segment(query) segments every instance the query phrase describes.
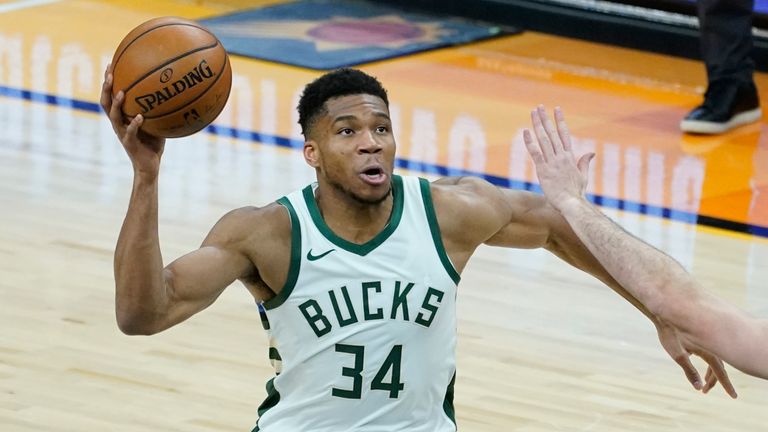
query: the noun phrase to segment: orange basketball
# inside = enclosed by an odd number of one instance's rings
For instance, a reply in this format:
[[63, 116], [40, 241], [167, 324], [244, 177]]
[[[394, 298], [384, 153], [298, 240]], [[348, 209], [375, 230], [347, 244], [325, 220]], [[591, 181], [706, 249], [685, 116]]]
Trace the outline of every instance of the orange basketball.
[[142, 113], [144, 119], [142, 130], [152, 135], [170, 138], [188, 136], [201, 130], [213, 121], [223, 109], [229, 96], [231, 85], [231, 70], [228, 55], [219, 40], [208, 30], [195, 22], [175, 17], [163, 17], [150, 20], [133, 29], [118, 46], [113, 58], [113, 95], [122, 89], [125, 94], [123, 113], [130, 118]]

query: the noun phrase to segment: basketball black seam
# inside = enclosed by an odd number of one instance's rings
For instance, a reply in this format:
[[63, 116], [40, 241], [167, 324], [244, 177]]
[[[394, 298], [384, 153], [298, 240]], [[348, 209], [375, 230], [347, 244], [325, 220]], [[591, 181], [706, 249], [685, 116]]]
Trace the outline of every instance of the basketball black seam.
[[195, 49], [191, 50], [173, 58], [151, 70], [144, 74], [123, 90], [124, 94], [126, 94], [136, 85], [149, 76], [166, 66], [180, 59], [196, 52], [214, 48], [218, 46], [219, 42], [218, 41], [214, 44], [209, 46], [199, 47]]
[[164, 27], [176, 25], [193, 27], [204, 31], [216, 39], [217, 39], [215, 35], [205, 28], [191, 23], [185, 23], [174, 22], [170, 23], [159, 25], [146, 30], [142, 33], [136, 36], [120, 53], [113, 61], [113, 66], [118, 64], [119, 61], [122, 56], [128, 49], [133, 43], [150, 32]]
[[[177, 108], [174, 110], [164, 114], [155, 116], [144, 116], [144, 120], [153, 120], [168, 116], [184, 109], [196, 101], [207, 93], [207, 90], [206, 90], [193, 99], [182, 106]], [[218, 80], [222, 75], [223, 69], [224, 71], [228, 63], [225, 57], [225, 61], [221, 69], [212, 83], [210, 84], [209, 89], [215, 85]]]

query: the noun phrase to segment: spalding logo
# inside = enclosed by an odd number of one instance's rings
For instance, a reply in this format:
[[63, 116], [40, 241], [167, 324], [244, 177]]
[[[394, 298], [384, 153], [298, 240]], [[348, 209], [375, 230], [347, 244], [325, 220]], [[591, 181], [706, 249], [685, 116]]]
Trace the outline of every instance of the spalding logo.
[[139, 96], [135, 98], [135, 102], [141, 107], [143, 113], [145, 114], [169, 100], [179, 95], [188, 89], [193, 87], [200, 83], [213, 77], [215, 74], [204, 59], [195, 68], [186, 74], [180, 79], [161, 89], [149, 94]]
[[161, 83], [167, 83], [172, 77], [173, 73], [173, 69], [171, 68], [167, 68], [161, 73], [160, 80]]

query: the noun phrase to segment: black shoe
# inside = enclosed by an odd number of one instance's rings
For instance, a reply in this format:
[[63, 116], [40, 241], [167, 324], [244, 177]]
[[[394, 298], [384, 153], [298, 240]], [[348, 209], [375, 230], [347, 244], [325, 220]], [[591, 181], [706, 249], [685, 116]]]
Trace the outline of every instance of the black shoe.
[[711, 84], [707, 90], [703, 104], [693, 110], [681, 121], [680, 128], [685, 132], [703, 134], [717, 134], [725, 132], [738, 126], [758, 121], [762, 118], [756, 86], [753, 82], [746, 84], [737, 85], [721, 82]]

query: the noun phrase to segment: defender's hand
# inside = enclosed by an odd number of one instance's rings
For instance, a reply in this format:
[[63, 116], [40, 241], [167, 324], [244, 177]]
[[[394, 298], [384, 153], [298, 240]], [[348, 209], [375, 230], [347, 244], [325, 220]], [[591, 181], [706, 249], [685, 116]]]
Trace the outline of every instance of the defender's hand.
[[554, 207], [560, 209], [568, 202], [575, 199], [583, 199], [587, 184], [589, 164], [595, 153], [584, 154], [576, 161], [572, 149], [570, 135], [562, 113], [559, 108], [555, 108], [556, 129], [547, 115], [544, 107], [541, 105], [530, 113], [537, 142], [534, 142], [530, 131], [526, 128], [523, 134], [526, 147], [534, 162], [541, 187], [546, 197]]
[[124, 94], [121, 90], [114, 98], [112, 94], [113, 71], [110, 63], [105, 71], [100, 103], [108, 117], [116, 134], [120, 140], [128, 155], [137, 174], [156, 176], [159, 171], [160, 160], [164, 149], [165, 139], [146, 134], [139, 129], [144, 120], [141, 113], [131, 119], [124, 116], [122, 110], [122, 105], [124, 101]]
[[[715, 386], [719, 380], [724, 390], [733, 398], [737, 398], [737, 394], [721, 360], [713, 354], [691, 343], [673, 326], [662, 323], [657, 323], [657, 330], [660, 342], [667, 352], [683, 370], [687, 378], [696, 390], [700, 390], [706, 393]], [[689, 357], [693, 354], [703, 359], [709, 365], [703, 382], [700, 375], [691, 362]]]

